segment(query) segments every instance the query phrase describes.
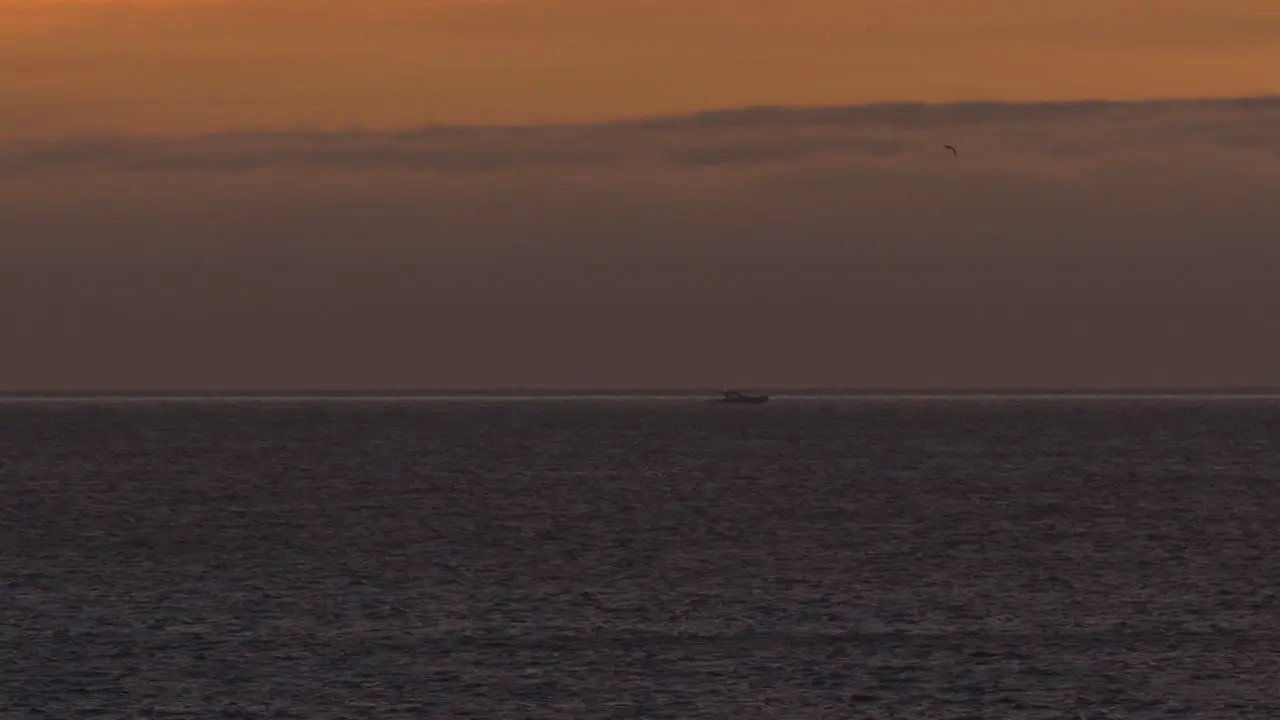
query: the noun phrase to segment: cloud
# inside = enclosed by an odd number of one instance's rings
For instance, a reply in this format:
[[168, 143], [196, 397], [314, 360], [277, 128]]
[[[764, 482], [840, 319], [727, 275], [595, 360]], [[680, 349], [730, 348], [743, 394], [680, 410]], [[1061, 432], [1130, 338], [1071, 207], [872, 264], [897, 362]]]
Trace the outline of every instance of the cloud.
[[287, 132], [231, 133], [181, 139], [122, 137], [0, 143], [0, 172], [12, 174], [63, 170], [233, 172], [286, 168], [325, 169], [399, 169], [446, 174], [617, 167], [621, 165], [706, 166], [784, 166], [820, 158], [827, 164], [858, 162], [910, 155], [933, 162], [943, 141], [964, 146], [964, 162], [982, 165], [1079, 159], [1104, 163], [1141, 157], [1156, 162], [1175, 156], [1256, 152], [1272, 158], [1280, 147], [1280, 99], [1260, 98], [1223, 101], [1093, 102], [1027, 104], [971, 103], [949, 105], [899, 104], [820, 108], [752, 108], [588, 126], [514, 127], [426, 127], [398, 132]]
[[112, 137], [0, 144], [0, 333], [9, 338], [0, 371], [11, 387], [665, 386], [676, 385], [1015, 386], [1280, 384], [1272, 308], [1280, 306], [1277, 183], [1280, 179], [1280, 100], [1148, 103], [893, 105], [838, 108], [758, 108], [574, 127], [419, 128], [400, 132], [232, 133], [184, 139]]

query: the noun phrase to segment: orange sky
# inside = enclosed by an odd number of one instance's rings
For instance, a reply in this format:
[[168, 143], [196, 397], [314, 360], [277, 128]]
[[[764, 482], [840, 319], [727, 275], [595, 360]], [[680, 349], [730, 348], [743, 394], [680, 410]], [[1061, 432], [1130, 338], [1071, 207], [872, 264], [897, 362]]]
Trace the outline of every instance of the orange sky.
[[750, 104], [822, 104], [893, 100], [1120, 98], [1244, 95], [1280, 92], [1280, 2], [1270, 0], [1078, 0], [1054, 3], [1013, 0], [575, 0], [0, 0], [0, 133], [8, 137], [109, 131], [183, 133], [257, 127], [394, 127], [430, 122], [481, 123], [579, 121]]

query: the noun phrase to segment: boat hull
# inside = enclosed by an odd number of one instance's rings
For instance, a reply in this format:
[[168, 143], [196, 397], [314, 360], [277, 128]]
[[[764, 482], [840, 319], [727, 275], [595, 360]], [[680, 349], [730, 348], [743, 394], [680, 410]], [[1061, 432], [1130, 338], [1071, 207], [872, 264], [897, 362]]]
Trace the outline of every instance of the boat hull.
[[749, 395], [741, 393], [727, 393], [719, 402], [727, 404], [750, 404], [754, 405], [768, 402], [770, 396], [762, 395]]

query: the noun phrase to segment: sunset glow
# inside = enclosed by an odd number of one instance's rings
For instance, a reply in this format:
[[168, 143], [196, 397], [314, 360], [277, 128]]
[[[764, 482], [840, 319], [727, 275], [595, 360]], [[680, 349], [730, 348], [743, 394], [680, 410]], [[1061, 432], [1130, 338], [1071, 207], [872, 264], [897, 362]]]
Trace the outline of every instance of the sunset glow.
[[[12, 387], [666, 387], [710, 384], [893, 387], [1095, 387], [1260, 385], [1276, 382], [1276, 291], [1280, 102], [1280, 78], [1280, 1], [1254, 0], [506, 0], [0, 0], [0, 297], [1, 377]], [[900, 100], [926, 105], [867, 107]]]
[[127, 132], [181, 134], [239, 127], [404, 127], [428, 122], [492, 124], [585, 121], [756, 104], [831, 104], [910, 100], [1216, 97], [1280, 92], [1280, 5], [1270, 0], [1167, 0], [1156, 11], [1144, 0], [1082, 0], [1067, 5], [974, 0], [959, 14], [947, 0], [914, 0], [891, 3], [869, 0], [615, 0], [526, 0], [515, 2], [467, 0], [0, 0], [0, 97], [0, 132], [10, 135]]

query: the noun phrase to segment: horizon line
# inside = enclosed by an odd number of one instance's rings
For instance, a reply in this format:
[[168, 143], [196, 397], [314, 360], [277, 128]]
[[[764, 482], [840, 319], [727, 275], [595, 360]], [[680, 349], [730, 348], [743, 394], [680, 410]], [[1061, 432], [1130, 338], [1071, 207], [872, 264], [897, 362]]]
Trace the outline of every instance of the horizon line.
[[[73, 390], [0, 390], [0, 399], [233, 399], [244, 398], [321, 399], [544, 398], [656, 398], [718, 397], [725, 389], [700, 387], [640, 388], [513, 388], [432, 389], [428, 388], [376, 389], [343, 388], [339, 389], [204, 389], [108, 390], [83, 389]], [[810, 398], [979, 397], [1189, 397], [1280, 397], [1280, 385], [1214, 387], [1112, 386], [1071, 388], [1053, 387], [957, 387], [858, 388], [854, 387], [751, 387], [752, 391], [780, 397]]]

